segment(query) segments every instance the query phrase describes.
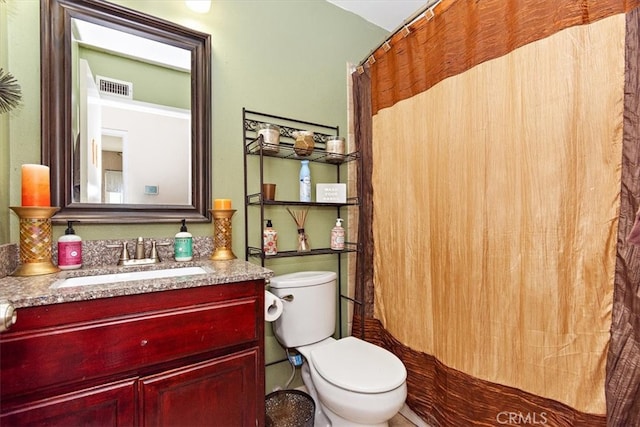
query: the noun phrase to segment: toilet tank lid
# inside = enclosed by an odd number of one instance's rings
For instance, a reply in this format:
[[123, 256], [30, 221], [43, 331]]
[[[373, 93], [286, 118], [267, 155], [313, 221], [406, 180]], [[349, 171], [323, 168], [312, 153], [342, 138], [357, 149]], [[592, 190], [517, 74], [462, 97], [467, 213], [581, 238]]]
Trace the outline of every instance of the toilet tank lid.
[[319, 285], [336, 280], [337, 276], [335, 272], [327, 271], [304, 271], [275, 276], [270, 279], [270, 287], [278, 289], [281, 288], [290, 288], [312, 286]]
[[392, 390], [402, 385], [406, 379], [406, 369], [402, 362], [394, 354], [383, 348], [353, 337], [346, 337], [327, 345], [311, 350], [311, 357], [313, 364], [317, 371], [324, 379], [333, 384], [344, 389], [362, 393], [381, 393]]

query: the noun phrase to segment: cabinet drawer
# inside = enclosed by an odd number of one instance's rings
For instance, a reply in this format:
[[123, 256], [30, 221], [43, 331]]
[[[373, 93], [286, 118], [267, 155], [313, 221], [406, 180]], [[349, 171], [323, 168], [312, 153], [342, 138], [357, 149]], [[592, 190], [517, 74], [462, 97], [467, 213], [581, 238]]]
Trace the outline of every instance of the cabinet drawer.
[[8, 426], [37, 426], [50, 427], [89, 426], [98, 424], [102, 426], [135, 426], [135, 379], [129, 379], [124, 381], [113, 383], [56, 396], [38, 401], [31, 402], [8, 410], [3, 409], [0, 415], [0, 424]]
[[113, 317], [91, 322], [80, 322], [54, 328], [37, 329], [26, 333], [1, 335], [0, 340], [2, 355], [0, 362], [2, 374], [0, 384], [3, 399], [50, 386], [127, 372], [134, 373], [147, 366], [172, 361], [222, 348], [256, 341], [259, 337], [259, 326], [255, 320], [260, 312], [259, 298], [253, 297], [186, 307]]

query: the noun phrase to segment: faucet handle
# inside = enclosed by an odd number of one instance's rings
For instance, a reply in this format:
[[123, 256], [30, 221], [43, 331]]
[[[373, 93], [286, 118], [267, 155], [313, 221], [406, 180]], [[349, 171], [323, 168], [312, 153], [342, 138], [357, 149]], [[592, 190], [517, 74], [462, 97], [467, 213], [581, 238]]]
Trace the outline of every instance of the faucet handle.
[[154, 261], [157, 262], [161, 262], [161, 259], [157, 250], [157, 242], [154, 240], [152, 240], [151, 243], [151, 249], [149, 258], [156, 260]]
[[127, 242], [123, 240], [122, 244], [111, 244], [105, 245], [109, 248], [121, 248], [121, 251], [118, 262], [118, 265], [123, 265], [124, 262], [129, 260], [130, 259], [129, 254], [127, 247]]
[[159, 243], [152, 239], [151, 244], [151, 250], [149, 258], [153, 259], [157, 262], [162, 262], [161, 258], [157, 249], [157, 247], [162, 246], [169, 246], [170, 244], [169, 242], [163, 243]]

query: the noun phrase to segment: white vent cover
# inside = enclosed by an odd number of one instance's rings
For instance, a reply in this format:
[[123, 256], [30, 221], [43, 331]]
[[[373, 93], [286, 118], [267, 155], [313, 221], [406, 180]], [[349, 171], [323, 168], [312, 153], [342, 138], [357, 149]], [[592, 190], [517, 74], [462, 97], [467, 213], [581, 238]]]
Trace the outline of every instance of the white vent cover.
[[101, 94], [111, 95], [125, 98], [129, 99], [133, 99], [133, 84], [130, 82], [123, 81], [111, 78], [100, 76], [96, 76], [96, 82], [99, 90]]

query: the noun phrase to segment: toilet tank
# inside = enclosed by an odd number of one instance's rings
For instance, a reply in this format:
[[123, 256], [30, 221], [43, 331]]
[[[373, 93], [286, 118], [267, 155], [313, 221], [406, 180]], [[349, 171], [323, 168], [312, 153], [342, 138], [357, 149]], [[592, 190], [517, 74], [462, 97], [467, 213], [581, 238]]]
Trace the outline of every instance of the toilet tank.
[[335, 272], [321, 271], [305, 271], [276, 276], [270, 279], [270, 292], [283, 299], [283, 314], [272, 324], [274, 333], [280, 344], [287, 348], [299, 347], [320, 341], [333, 335], [335, 331], [336, 321], [337, 288], [336, 281], [337, 276]]

